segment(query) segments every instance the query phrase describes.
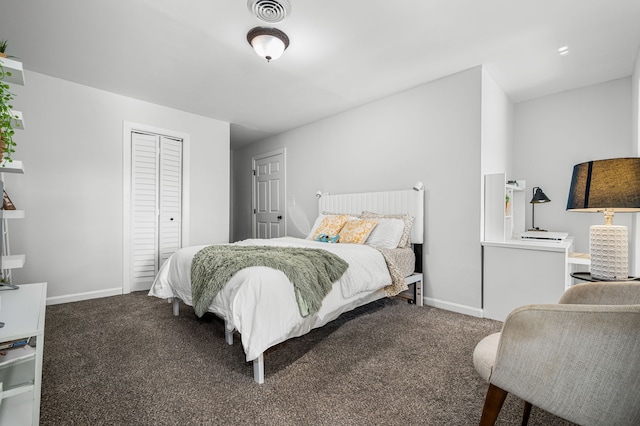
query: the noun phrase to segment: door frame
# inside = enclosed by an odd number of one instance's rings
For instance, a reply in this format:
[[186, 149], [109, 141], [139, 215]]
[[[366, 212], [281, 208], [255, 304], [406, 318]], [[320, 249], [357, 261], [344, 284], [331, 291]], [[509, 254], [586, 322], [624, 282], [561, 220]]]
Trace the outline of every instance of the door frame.
[[251, 221], [252, 238], [256, 238], [257, 231], [256, 222], [257, 197], [256, 190], [256, 175], [255, 173], [257, 160], [259, 160], [276, 155], [282, 154], [282, 162], [283, 168], [282, 173], [283, 179], [282, 186], [284, 214], [284, 233], [287, 234], [287, 225], [288, 219], [287, 210], [287, 193], [286, 164], [286, 148], [283, 147], [278, 149], [252, 156], [252, 165], [251, 169], [252, 177], [251, 181], [252, 185]]
[[123, 244], [122, 294], [131, 293], [130, 269], [131, 265], [131, 187], [132, 179], [131, 174], [132, 170], [131, 145], [131, 133], [135, 131], [159, 135], [182, 140], [183, 145], [182, 168], [182, 234], [181, 243], [183, 247], [189, 246], [189, 191], [190, 183], [189, 179], [190, 173], [190, 134], [135, 122], [123, 121]]

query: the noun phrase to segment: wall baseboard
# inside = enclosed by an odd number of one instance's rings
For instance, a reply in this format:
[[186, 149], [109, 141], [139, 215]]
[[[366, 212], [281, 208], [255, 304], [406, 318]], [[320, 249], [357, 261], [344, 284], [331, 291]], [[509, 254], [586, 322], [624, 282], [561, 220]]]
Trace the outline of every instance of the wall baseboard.
[[86, 300], [113, 296], [118, 295], [122, 295], [123, 291], [121, 287], [117, 287], [119, 288], [114, 288], [96, 291], [87, 292], [83, 293], [79, 293], [61, 296], [49, 297], [46, 301], [46, 305], [51, 305], [67, 303]]
[[[121, 287], [110, 289], [88, 292], [47, 298], [46, 304], [51, 305], [67, 303], [105, 297], [109, 297], [123, 294]], [[426, 305], [476, 317], [483, 318], [483, 310], [479, 308], [475, 308], [468, 306], [436, 299], [425, 297], [424, 301]]]
[[431, 306], [455, 312], [472, 316], [479, 318], [483, 318], [483, 311], [482, 309], [445, 301], [426, 297], [424, 299], [425, 304]]

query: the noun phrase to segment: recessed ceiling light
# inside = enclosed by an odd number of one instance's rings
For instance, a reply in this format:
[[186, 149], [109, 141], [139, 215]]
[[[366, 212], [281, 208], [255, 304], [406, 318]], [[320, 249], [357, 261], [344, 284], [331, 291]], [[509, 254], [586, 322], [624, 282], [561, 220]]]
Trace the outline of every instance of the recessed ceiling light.
[[562, 46], [564, 47], [560, 47], [558, 50], [559, 55], [564, 56], [568, 55], [569, 53], [569, 47], [567, 46]]

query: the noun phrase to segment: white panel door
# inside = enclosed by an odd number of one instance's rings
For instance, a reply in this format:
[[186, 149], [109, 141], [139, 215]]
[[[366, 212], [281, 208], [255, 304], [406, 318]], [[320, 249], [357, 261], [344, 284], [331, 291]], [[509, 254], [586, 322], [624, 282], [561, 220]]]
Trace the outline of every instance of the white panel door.
[[286, 233], [284, 215], [285, 215], [284, 166], [284, 152], [278, 152], [254, 158], [254, 221], [253, 234], [254, 238], [272, 238], [285, 236]]
[[182, 142], [157, 135], [133, 132], [131, 143], [131, 184], [131, 256], [130, 287], [131, 291], [144, 290], [149, 289], [161, 265], [181, 244], [182, 202]]

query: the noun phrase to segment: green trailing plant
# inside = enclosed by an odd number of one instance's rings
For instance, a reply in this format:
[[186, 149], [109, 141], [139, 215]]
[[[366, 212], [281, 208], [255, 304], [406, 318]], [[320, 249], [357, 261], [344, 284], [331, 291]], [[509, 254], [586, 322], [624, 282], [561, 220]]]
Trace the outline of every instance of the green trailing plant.
[[11, 75], [10, 71], [5, 71], [0, 60], [0, 137], [4, 142], [5, 146], [4, 151], [4, 159], [8, 162], [12, 162], [12, 155], [15, 151], [16, 144], [13, 138], [15, 133], [14, 128], [20, 126], [16, 120], [18, 118], [14, 112], [11, 103], [14, 98], [14, 94], [10, 90], [10, 85], [4, 81], [5, 77], [10, 77]]

